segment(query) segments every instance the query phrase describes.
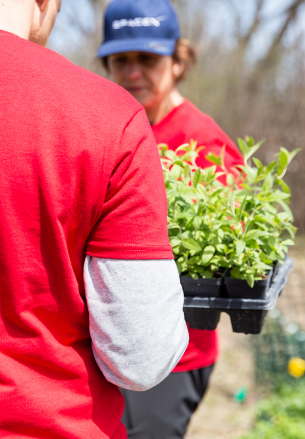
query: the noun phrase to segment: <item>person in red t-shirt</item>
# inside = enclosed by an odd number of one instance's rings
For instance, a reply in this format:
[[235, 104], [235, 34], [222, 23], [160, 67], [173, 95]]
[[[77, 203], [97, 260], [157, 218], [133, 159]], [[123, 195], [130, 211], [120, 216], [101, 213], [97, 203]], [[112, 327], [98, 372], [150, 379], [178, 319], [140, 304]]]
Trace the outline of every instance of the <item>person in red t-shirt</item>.
[[144, 110], [126, 91], [114, 84], [74, 65], [61, 56], [41, 46], [46, 43], [60, 5], [60, 0], [1, 0], [0, 5], [0, 141], [1, 149], [0, 172], [0, 410], [0, 436], [12, 439], [30, 438], [51, 439], [126, 439], [126, 429], [121, 422], [124, 400], [117, 386], [136, 391], [148, 390], [168, 376], [185, 351], [189, 339], [183, 313], [183, 295], [167, 232], [167, 207], [163, 176], [157, 146]]
[[[176, 84], [186, 77], [188, 69], [196, 58], [195, 52], [186, 41], [181, 39], [178, 18], [169, 0], [114, 0], [107, 8], [104, 21], [105, 37], [98, 54], [111, 79], [129, 92], [144, 106], [153, 130], [157, 143], [166, 143], [172, 151], [193, 139], [205, 147], [196, 161], [202, 168], [213, 165], [204, 157], [210, 152], [219, 155], [224, 144], [226, 145], [225, 164], [229, 171], [234, 165], [242, 163], [242, 155], [230, 139], [211, 118], [200, 111], [180, 94]], [[166, 439], [183, 438], [191, 416], [204, 395], [212, 369], [219, 355], [216, 331], [204, 331], [189, 329], [190, 343], [184, 355], [170, 376], [155, 388], [140, 394], [122, 389], [125, 400], [125, 408], [123, 420], [130, 438], [139, 439]]]

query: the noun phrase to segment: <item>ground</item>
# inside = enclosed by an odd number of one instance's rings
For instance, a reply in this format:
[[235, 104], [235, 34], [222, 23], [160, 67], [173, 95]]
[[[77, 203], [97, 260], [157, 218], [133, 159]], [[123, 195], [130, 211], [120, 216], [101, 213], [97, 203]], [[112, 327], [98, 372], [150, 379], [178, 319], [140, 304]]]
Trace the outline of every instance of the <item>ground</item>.
[[[236, 439], [251, 429], [253, 422], [255, 405], [262, 396], [261, 390], [257, 389], [254, 379], [254, 364], [250, 347], [251, 339], [247, 335], [233, 334], [229, 317], [222, 313], [219, 329], [221, 341], [221, 357], [217, 364], [211, 380], [210, 387], [205, 399], [196, 412], [189, 427], [186, 439]], [[305, 287], [304, 283], [305, 275], [305, 236], [297, 239], [297, 245], [290, 250], [289, 256], [293, 258], [295, 267], [289, 278], [288, 283], [283, 294], [276, 305], [291, 321], [299, 324], [305, 331]], [[234, 401], [234, 393], [241, 387], [248, 387], [248, 394], [245, 404], [240, 404]]]

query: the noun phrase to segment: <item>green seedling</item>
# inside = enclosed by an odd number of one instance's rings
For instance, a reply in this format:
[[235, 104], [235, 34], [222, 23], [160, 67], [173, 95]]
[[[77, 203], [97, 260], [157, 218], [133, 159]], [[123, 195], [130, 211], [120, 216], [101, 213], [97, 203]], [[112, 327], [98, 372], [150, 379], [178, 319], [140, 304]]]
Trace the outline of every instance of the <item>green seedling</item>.
[[[263, 142], [255, 143], [252, 137], [244, 140], [239, 139], [239, 145], [244, 157], [244, 165], [227, 170], [224, 163], [225, 146], [219, 157], [210, 153], [206, 157], [214, 165], [203, 170], [196, 165], [196, 160], [203, 147], [198, 148], [196, 142], [181, 146], [175, 152], [168, 149], [167, 145], [160, 145], [160, 153], [163, 169], [168, 202], [168, 225], [169, 235], [179, 273], [190, 276], [195, 279], [216, 277], [230, 274], [232, 278], [245, 279], [252, 288], [256, 279], [260, 280], [267, 276], [276, 261], [283, 263], [289, 246], [294, 245], [296, 229], [293, 225], [293, 216], [289, 206], [290, 190], [283, 178], [291, 161], [299, 150], [289, 152], [282, 147], [276, 160], [265, 166], [252, 155], [262, 146]], [[226, 179], [227, 185], [220, 184], [219, 178]]]

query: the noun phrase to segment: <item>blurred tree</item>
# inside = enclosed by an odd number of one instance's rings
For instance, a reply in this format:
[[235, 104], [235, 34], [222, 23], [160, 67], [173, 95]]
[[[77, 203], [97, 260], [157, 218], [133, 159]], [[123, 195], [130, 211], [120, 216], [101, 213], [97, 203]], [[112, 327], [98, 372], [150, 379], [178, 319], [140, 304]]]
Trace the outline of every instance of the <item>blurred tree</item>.
[[287, 8], [284, 12], [284, 21], [281, 27], [274, 37], [270, 48], [265, 57], [265, 62], [269, 62], [272, 58], [282, 42], [290, 26], [296, 19], [301, 6], [304, 6], [305, 0], [294, 0]]
[[[256, 139], [266, 138], [267, 142], [260, 152], [260, 159], [269, 161], [281, 145], [291, 149], [298, 147], [303, 148], [303, 140], [305, 136], [305, 69], [304, 30], [298, 21], [301, 17], [304, 0], [295, 0], [276, 14], [271, 10], [266, 8], [269, 0], [257, 0], [253, 2], [254, 8], [249, 20], [245, 19], [246, 12], [241, 3], [233, 0], [218, 0], [218, 7], [225, 6], [233, 21], [232, 32], [234, 36], [233, 43], [227, 44], [228, 37], [220, 32], [212, 39], [206, 31], [203, 37], [205, 42], [199, 51], [199, 62], [188, 81], [182, 85], [182, 92], [203, 111], [213, 116], [223, 129], [234, 139], [252, 134]], [[303, 151], [291, 165], [287, 179], [292, 188], [292, 209], [295, 215], [296, 223], [302, 232], [305, 232], [305, 205], [299, 202], [305, 185], [305, 154]], [[263, 40], [262, 48], [257, 52], [253, 48], [259, 39]], [[269, 34], [266, 28], [273, 22], [273, 32]]]

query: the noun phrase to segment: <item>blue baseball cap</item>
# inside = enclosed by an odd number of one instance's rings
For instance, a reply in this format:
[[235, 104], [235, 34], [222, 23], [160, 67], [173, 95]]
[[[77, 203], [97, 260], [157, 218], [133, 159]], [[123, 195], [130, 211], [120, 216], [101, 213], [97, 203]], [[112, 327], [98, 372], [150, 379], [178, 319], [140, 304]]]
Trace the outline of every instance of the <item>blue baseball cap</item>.
[[113, 0], [106, 9], [104, 27], [104, 40], [98, 51], [98, 56], [102, 58], [117, 53], [135, 51], [148, 52], [170, 57], [174, 52], [177, 39], [181, 37], [179, 21], [176, 13], [172, 5], [169, 0]]

